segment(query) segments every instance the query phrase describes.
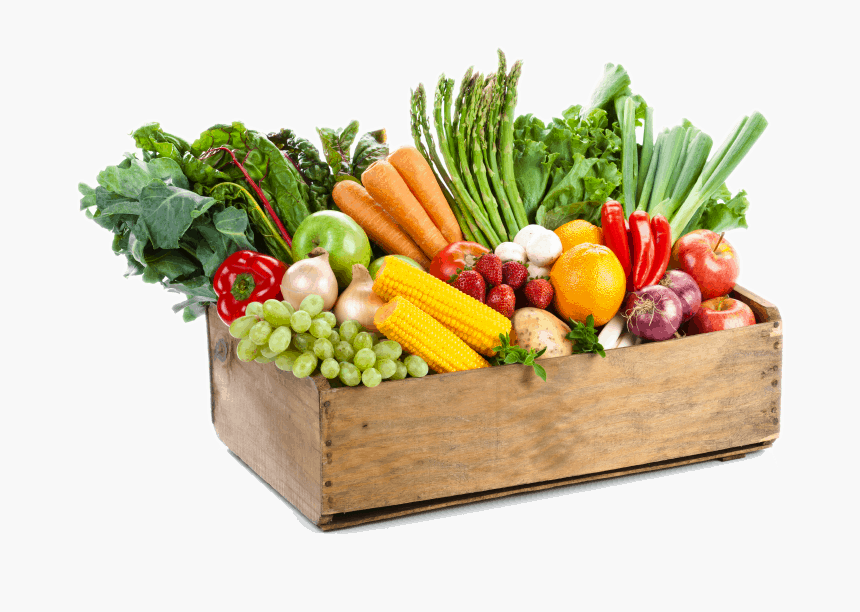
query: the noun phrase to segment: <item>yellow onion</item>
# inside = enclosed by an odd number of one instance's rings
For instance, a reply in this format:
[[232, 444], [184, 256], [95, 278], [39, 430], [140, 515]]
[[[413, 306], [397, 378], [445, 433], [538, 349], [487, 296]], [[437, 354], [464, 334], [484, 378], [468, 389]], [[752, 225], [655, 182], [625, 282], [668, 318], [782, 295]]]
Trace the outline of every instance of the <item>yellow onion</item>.
[[348, 320], [358, 321], [364, 328], [372, 332], [379, 332], [373, 321], [377, 309], [385, 304], [385, 301], [372, 291], [373, 281], [367, 269], [361, 264], [354, 264], [352, 268], [352, 280], [349, 286], [342, 292], [335, 305], [333, 311], [339, 325]]
[[302, 300], [308, 295], [315, 294], [321, 296], [324, 301], [323, 310], [330, 310], [337, 300], [338, 294], [337, 280], [329, 263], [329, 255], [327, 251], [318, 247], [310, 252], [308, 258], [299, 261], [291, 265], [284, 275], [281, 285], [281, 291], [284, 300], [288, 301], [295, 309], [299, 308]]

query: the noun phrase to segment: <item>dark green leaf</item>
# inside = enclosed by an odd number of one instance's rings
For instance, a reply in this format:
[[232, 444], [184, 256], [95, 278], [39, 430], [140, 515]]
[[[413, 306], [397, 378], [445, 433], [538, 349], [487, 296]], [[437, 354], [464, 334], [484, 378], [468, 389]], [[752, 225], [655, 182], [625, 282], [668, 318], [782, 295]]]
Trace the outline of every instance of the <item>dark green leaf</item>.
[[141, 217], [145, 222], [153, 245], [157, 248], [174, 249], [179, 247], [179, 238], [187, 231], [194, 219], [215, 203], [214, 198], [201, 196], [190, 191], [166, 185], [159, 182], [154, 182], [143, 188], [140, 198], [141, 208]]
[[147, 162], [132, 158], [127, 158], [128, 165], [124, 167], [118, 166], [110, 166], [97, 175], [99, 184], [110, 192], [130, 198], [138, 198], [142, 190], [154, 180], [159, 180], [165, 184], [184, 189], [190, 189], [188, 181], [177, 162], [167, 158], [160, 158]]

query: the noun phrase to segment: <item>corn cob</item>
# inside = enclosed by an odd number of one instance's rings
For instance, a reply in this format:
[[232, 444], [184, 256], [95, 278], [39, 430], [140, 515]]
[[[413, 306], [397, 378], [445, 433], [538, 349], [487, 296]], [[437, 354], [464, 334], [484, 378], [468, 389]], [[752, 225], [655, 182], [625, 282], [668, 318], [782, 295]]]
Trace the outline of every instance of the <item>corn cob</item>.
[[510, 334], [511, 322], [504, 315], [439, 279], [396, 258], [386, 258], [376, 277], [373, 287], [375, 293], [387, 301], [401, 295], [446, 327], [477, 352], [487, 356], [494, 356], [493, 348], [499, 345], [499, 334]]
[[430, 368], [439, 373], [452, 372], [489, 367], [488, 363], [455, 334], [401, 295], [393, 299], [376, 311], [373, 322], [385, 336], [400, 343], [406, 351], [419, 356], [425, 360]]

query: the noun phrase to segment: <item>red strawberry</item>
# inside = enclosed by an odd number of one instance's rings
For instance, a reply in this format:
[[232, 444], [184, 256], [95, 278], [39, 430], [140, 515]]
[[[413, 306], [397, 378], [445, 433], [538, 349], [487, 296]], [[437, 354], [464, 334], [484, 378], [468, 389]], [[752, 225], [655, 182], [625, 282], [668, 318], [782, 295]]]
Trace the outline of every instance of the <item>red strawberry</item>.
[[550, 281], [543, 279], [533, 279], [526, 284], [524, 291], [526, 298], [530, 304], [534, 307], [542, 309], [546, 309], [552, 301], [554, 295], [554, 291]]
[[482, 275], [489, 286], [493, 287], [502, 284], [502, 263], [499, 257], [492, 253], [486, 253], [478, 260], [473, 269]]
[[502, 273], [503, 283], [510, 286], [512, 289], [517, 290], [524, 284], [528, 277], [528, 273], [527, 269], [522, 263], [515, 261], [507, 261], [502, 266]]
[[486, 292], [486, 284], [483, 276], [474, 270], [467, 270], [459, 274], [452, 286], [485, 304]]
[[516, 298], [514, 290], [509, 286], [505, 284], [500, 284], [490, 290], [486, 301], [487, 305], [499, 312], [509, 319], [514, 315]]

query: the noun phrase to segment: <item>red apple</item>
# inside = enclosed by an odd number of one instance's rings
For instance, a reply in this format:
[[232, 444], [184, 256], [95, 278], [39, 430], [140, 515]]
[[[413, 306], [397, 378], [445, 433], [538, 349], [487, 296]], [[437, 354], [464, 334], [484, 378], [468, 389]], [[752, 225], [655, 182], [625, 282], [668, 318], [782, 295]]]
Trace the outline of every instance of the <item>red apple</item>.
[[725, 238], [721, 240], [719, 235], [710, 230], [700, 229], [691, 232], [681, 237], [673, 246], [670, 267], [686, 272], [695, 280], [701, 291], [703, 301], [727, 294], [733, 289], [739, 274], [739, 263], [737, 252]]
[[704, 301], [697, 312], [689, 322], [687, 331], [687, 335], [692, 335], [752, 325], [756, 323], [754, 315], [749, 306], [743, 302], [726, 296], [722, 296]]

